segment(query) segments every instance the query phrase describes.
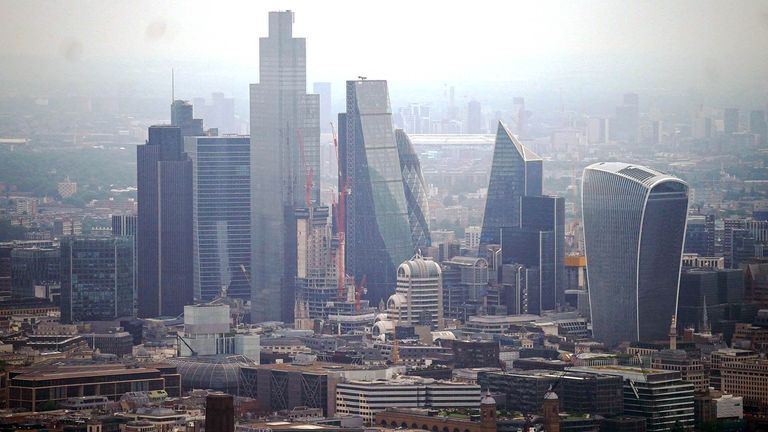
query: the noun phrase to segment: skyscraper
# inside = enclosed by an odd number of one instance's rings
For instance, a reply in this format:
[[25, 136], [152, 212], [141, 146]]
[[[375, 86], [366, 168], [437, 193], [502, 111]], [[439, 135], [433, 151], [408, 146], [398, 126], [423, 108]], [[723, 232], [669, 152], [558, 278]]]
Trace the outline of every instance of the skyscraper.
[[251, 211], [252, 228], [251, 281], [251, 319], [255, 322], [271, 320], [292, 321], [294, 306], [294, 285], [296, 273], [296, 226], [294, 212], [296, 208], [305, 207], [319, 201], [320, 176], [319, 147], [319, 96], [306, 93], [306, 40], [292, 37], [293, 11], [269, 12], [269, 36], [260, 40], [260, 82], [250, 86], [251, 120]]
[[250, 268], [251, 231], [250, 162], [250, 137], [225, 136], [221, 137], [185, 137], [185, 148], [192, 161], [193, 185], [193, 236], [194, 258], [194, 286], [195, 298], [207, 301], [216, 298], [225, 287], [227, 296], [245, 300], [250, 298], [250, 286], [243, 268]]
[[313, 85], [313, 92], [319, 96], [319, 115], [320, 127], [322, 131], [330, 131], [330, 123], [332, 120], [332, 101], [331, 82], [315, 82]]
[[738, 108], [726, 108], [724, 111], [724, 134], [729, 135], [735, 133], [739, 131], [739, 112]]
[[399, 157], [403, 184], [407, 207], [412, 240], [414, 248], [426, 247], [431, 245], [431, 240], [429, 226], [429, 213], [427, 191], [427, 186], [422, 173], [420, 161], [411, 141], [407, 134], [401, 129], [396, 129], [395, 134]]
[[162, 125], [149, 127], [149, 138], [145, 145], [137, 146], [138, 218], [137, 232], [138, 298], [138, 313], [140, 317], [177, 316], [183, 312], [183, 306], [193, 302], [192, 207], [192, 163], [183, 151], [182, 135], [179, 127]]
[[671, 317], [676, 313], [681, 262], [688, 204], [688, 186], [682, 180], [645, 167], [613, 162], [592, 164], [585, 169], [582, 182], [582, 209], [587, 260], [587, 273], [594, 337], [610, 345], [622, 341], [643, 341], [665, 339]]
[[468, 103], [467, 124], [466, 133], [473, 134], [479, 134], [483, 132], [483, 128], [482, 125], [483, 121], [481, 105], [479, 101], [473, 100]]
[[542, 158], [522, 145], [503, 123], [499, 121], [495, 144], [480, 242], [480, 254], [484, 251], [489, 244], [501, 244], [501, 228], [519, 226], [521, 200], [523, 196], [540, 196], [542, 192]]
[[412, 256], [414, 251], [397, 145], [392, 125], [392, 119], [387, 82], [382, 80], [347, 81], [347, 112], [339, 115], [339, 130], [340, 190], [348, 189], [346, 201], [346, 271], [358, 280], [367, 277], [368, 297], [373, 305], [386, 298], [394, 291], [397, 266]]
[[171, 106], [171, 125], [180, 127], [182, 136], [198, 136], [203, 135], [203, 119], [193, 119], [193, 106], [189, 102], [181, 100], [174, 100]]
[[[521, 218], [519, 227], [502, 228], [502, 264], [520, 264], [531, 270], [538, 271], [537, 285], [533, 291], [520, 293], [528, 298], [527, 313], [539, 314], [544, 310], [553, 310], [564, 301], [564, 214], [565, 203], [563, 198], [550, 196], [523, 196], [521, 200]], [[528, 278], [529, 288], [533, 286]]]
[[65, 323], [108, 320], [132, 316], [133, 312], [134, 270], [133, 249], [133, 239], [125, 237], [65, 237], [61, 242], [61, 320]]

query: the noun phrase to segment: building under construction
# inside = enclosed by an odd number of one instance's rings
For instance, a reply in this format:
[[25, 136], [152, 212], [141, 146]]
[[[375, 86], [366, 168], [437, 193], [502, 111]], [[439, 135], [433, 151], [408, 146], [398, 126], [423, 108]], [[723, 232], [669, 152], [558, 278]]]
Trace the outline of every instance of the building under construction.
[[338, 299], [337, 267], [339, 246], [338, 238], [333, 233], [328, 207], [297, 208], [295, 212], [297, 228], [297, 269], [296, 284], [297, 300], [306, 304], [310, 319], [325, 319], [328, 315], [327, 309], [330, 303]]

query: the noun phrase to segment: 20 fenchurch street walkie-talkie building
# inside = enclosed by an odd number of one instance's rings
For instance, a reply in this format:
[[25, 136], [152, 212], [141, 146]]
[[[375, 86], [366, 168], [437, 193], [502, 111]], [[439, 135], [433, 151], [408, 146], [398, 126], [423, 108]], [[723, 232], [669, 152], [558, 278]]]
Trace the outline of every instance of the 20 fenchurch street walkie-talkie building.
[[348, 188], [346, 203], [346, 270], [359, 281], [365, 276], [368, 289], [367, 297], [373, 305], [388, 297], [395, 288], [397, 266], [412, 256], [414, 251], [398, 151], [393, 128], [387, 82], [382, 80], [347, 81], [346, 95], [347, 111], [339, 115], [339, 135], [340, 189]]
[[623, 341], [647, 341], [665, 339], [672, 315], [676, 314], [681, 260], [688, 207], [688, 185], [680, 179], [646, 167], [612, 162], [592, 164], [584, 170], [582, 182], [582, 205], [589, 291], [594, 338], [611, 345]]

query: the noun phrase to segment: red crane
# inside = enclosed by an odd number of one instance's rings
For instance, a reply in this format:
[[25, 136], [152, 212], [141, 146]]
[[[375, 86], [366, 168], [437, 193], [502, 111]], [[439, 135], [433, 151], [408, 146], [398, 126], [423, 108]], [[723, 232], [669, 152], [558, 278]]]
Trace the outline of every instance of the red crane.
[[302, 168], [305, 172], [305, 203], [307, 208], [311, 208], [311, 194], [313, 183], [313, 177], [314, 173], [312, 168], [309, 165], [306, 160], [305, 149], [302, 135], [301, 130], [297, 128], [296, 133], [300, 149], [300, 156]]

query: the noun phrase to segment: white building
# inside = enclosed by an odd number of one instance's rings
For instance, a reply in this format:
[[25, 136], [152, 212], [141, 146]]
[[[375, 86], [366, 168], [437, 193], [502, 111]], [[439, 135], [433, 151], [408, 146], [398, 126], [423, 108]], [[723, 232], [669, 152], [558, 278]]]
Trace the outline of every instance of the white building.
[[202, 304], [184, 306], [184, 331], [178, 334], [178, 356], [183, 357], [189, 357], [194, 355], [203, 356], [226, 354], [243, 355], [258, 364], [260, 360], [260, 339], [259, 335], [234, 333], [231, 328], [230, 307], [226, 304]]
[[481, 226], [470, 226], [465, 229], [464, 240], [464, 247], [470, 250], [477, 250], [479, 246], [480, 242]]
[[396, 293], [388, 298], [387, 306], [389, 319], [394, 320], [399, 324], [407, 324], [411, 325], [424, 324], [431, 325], [441, 329], [443, 325], [443, 307], [442, 302], [443, 294], [441, 266], [436, 262], [417, 255], [411, 259], [404, 262], [398, 267]]
[[395, 379], [372, 381], [351, 381], [336, 384], [336, 413], [341, 416], [352, 415], [362, 416], [365, 422], [369, 424], [373, 422], [376, 413], [389, 407], [408, 408], [476, 408], [480, 406], [481, 392], [480, 385], [445, 381], [414, 377], [400, 377]]

